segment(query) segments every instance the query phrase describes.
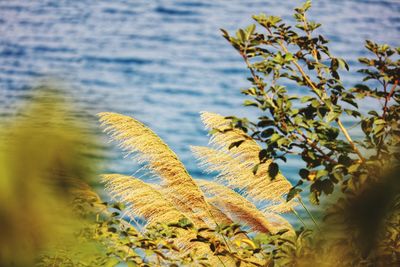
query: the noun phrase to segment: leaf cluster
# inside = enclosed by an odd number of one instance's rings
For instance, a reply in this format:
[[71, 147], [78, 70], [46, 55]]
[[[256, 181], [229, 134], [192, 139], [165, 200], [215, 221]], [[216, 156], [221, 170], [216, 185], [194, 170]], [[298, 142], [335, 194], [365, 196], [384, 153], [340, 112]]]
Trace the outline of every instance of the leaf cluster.
[[[253, 139], [264, 145], [264, 149], [260, 153], [260, 163], [269, 159], [279, 159], [286, 162], [290, 154], [302, 160], [307, 168], [299, 169], [300, 181], [289, 195], [292, 196], [300, 192], [303, 182], [309, 185], [311, 202], [318, 205], [321, 194], [329, 195], [333, 192], [336, 185], [340, 185], [344, 191], [348, 189], [354, 190], [355, 183], [364, 181], [361, 174], [368, 173], [377, 166], [389, 166], [399, 155], [399, 98], [400, 48], [391, 48], [388, 44], [381, 45], [366, 40], [366, 48], [373, 54], [373, 58], [359, 58], [366, 67], [357, 71], [364, 75], [363, 81], [352, 88], [346, 88], [341, 78], [341, 71], [349, 71], [349, 66], [346, 61], [331, 54], [328, 45], [329, 41], [323, 36], [317, 33], [320, 24], [307, 19], [306, 13], [312, 3], [308, 1], [295, 10], [294, 17], [296, 24], [290, 25], [282, 21], [280, 17], [263, 14], [252, 16], [256, 23], [237, 31], [235, 35], [230, 35], [227, 31], [222, 30], [223, 35], [241, 56], [250, 72], [249, 81], [252, 85], [241, 92], [250, 98], [244, 101], [245, 106], [256, 107], [261, 115], [257, 120], [251, 121], [246, 118], [226, 117], [231, 119], [233, 128], [239, 128], [249, 133]], [[353, 140], [348, 123], [342, 121], [350, 121], [355, 124], [350, 128], [362, 130], [365, 135], [365, 140]], [[361, 101], [376, 101], [374, 106], [383, 105], [381, 110], [360, 111]]]

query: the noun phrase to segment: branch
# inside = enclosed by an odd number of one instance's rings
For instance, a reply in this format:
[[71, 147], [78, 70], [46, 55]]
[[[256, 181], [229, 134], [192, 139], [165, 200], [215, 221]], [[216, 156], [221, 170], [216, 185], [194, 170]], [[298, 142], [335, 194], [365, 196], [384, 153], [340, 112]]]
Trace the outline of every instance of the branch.
[[[304, 142], [304, 141], [314, 149], [319, 152], [324, 159], [334, 164], [337, 164], [338, 162], [331, 158], [320, 148], [313, 142], [303, 133], [299, 129], [299, 133], [303, 139], [304, 140], [299, 140]], [[243, 58], [247, 66], [250, 71], [251, 75], [253, 78], [258, 87], [261, 91], [264, 91], [264, 86], [260, 80], [259, 79], [251, 65], [246, 54], [246, 48], [248, 47], [245, 47], [244, 52], [240, 52], [240, 54]], [[308, 78], [303, 71], [300, 66], [297, 65], [301, 72], [303, 72], [304, 76], [308, 79]], [[293, 125], [294, 125], [292, 121], [286, 115], [286, 119]], [[279, 43], [286, 53], [287, 53], [287, 51], [286, 47], [282, 47], [281, 43], [279, 41]], [[270, 97], [266, 94], [266, 98], [270, 99]], [[312, 84], [312, 83], [309, 79], [309, 83]], [[297, 135], [295, 137], [298, 139]], [[271, 103], [273, 103], [272, 100]]]
[[339, 163], [335, 160], [331, 158], [320, 148], [306, 136], [300, 130], [299, 133], [309, 145], [314, 149], [320, 153], [323, 158], [327, 161], [328, 161], [334, 164], [338, 164]]
[[[293, 63], [312, 89], [324, 104], [328, 106], [331, 111], [332, 111], [332, 106], [327, 104], [324, 100], [324, 97], [323, 97], [319, 94], [318, 89], [295, 59], [293, 59]], [[362, 162], [365, 162], [365, 160], [360, 151], [359, 151], [351, 137], [339, 118], [336, 121], [340, 129], [350, 144], [355, 153], [356, 153]], [[285, 53], [289, 53], [288, 49], [286, 47], [283, 43], [282, 41], [278, 41], [278, 42], [282, 49]], [[322, 92], [326, 93], [325, 91]]]
[[385, 98], [385, 102], [384, 105], [382, 118], [385, 119], [388, 107], [388, 103], [391, 97], [393, 96], [395, 89], [398, 84], [399, 80], [396, 80], [391, 88], [390, 92], [389, 93]]
[[[385, 101], [383, 109], [382, 119], [386, 121], [386, 117], [388, 108], [388, 103], [393, 95], [396, 87], [398, 84], [399, 80], [396, 80], [391, 88], [390, 92], [385, 97]], [[384, 138], [385, 140], [385, 135], [382, 135], [379, 141], [377, 152], [377, 157], [379, 158], [382, 149]], [[386, 93], [386, 87], [384, 87], [385, 94]]]

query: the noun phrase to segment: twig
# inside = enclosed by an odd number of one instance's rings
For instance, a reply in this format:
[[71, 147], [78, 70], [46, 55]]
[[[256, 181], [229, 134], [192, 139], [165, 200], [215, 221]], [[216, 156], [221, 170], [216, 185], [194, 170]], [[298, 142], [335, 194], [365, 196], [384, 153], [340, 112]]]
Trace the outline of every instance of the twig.
[[390, 92], [389, 93], [385, 98], [385, 102], [384, 105], [382, 118], [385, 119], [388, 107], [387, 106], [390, 99], [394, 93], [395, 89], [398, 84], [399, 80], [396, 80], [391, 88]]
[[[333, 107], [324, 101], [324, 97], [318, 92], [318, 89], [295, 59], [294, 58], [293, 63], [304, 78], [310, 86], [311, 88], [320, 99], [322, 101], [328, 106], [331, 111]], [[336, 121], [340, 129], [350, 144], [354, 151], [358, 156], [361, 160], [363, 162], [365, 162], [365, 160], [360, 151], [359, 151], [351, 137], [339, 118], [337, 118]], [[278, 42], [282, 49], [285, 53], [289, 53], [288, 49], [286, 47], [282, 42], [283, 41], [278, 41]]]

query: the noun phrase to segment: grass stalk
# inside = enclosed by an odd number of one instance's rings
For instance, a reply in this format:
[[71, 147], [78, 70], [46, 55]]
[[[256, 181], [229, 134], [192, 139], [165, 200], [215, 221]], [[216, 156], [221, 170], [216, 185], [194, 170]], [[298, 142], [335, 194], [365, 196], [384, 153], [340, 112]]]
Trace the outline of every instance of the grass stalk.
[[307, 213], [315, 225], [318, 230], [320, 230], [320, 228], [314, 217], [308, 209], [300, 197], [298, 197], [298, 199], [300, 203]]
[[292, 211], [303, 225], [306, 229], [307, 227], [304, 221], [294, 208], [293, 207]]

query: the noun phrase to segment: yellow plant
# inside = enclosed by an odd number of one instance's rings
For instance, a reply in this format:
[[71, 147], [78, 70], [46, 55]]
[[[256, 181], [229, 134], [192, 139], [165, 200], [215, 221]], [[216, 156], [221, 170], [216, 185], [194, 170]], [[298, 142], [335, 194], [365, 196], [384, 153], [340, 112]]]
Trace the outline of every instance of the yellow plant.
[[[207, 112], [202, 112], [201, 117], [207, 129], [216, 131], [211, 137], [210, 144], [212, 148], [204, 147], [192, 147], [192, 150], [206, 170], [219, 172], [218, 180], [227, 183], [229, 187], [241, 189], [246, 196], [257, 202], [269, 202], [264, 206], [264, 210], [278, 213], [291, 211], [295, 204], [294, 200], [287, 203], [283, 196], [288, 193], [292, 185], [282, 174], [278, 173], [274, 179], [271, 178], [268, 172], [271, 159], [260, 164], [259, 153], [262, 148], [251, 138], [246, 133], [239, 129], [233, 129], [229, 120], [218, 114]], [[230, 146], [236, 142], [241, 142], [236, 146]], [[257, 165], [257, 171], [253, 170]]]
[[187, 217], [181, 212], [157, 190], [150, 185], [136, 178], [117, 174], [112, 174], [110, 175], [103, 175], [103, 180], [106, 184], [106, 189], [109, 193], [120, 201], [128, 205], [128, 209], [127, 210], [128, 214], [131, 218], [135, 218], [135, 216], [139, 216], [145, 218], [148, 224], [159, 223], [172, 223]]
[[202, 190], [211, 196], [207, 200], [216, 207], [235, 221], [249, 226], [255, 231], [276, 233], [284, 229], [291, 231], [292, 229], [289, 223], [281, 217], [271, 213], [265, 213], [257, 209], [255, 205], [234, 191], [218, 183], [204, 180], [197, 180], [198, 183]]
[[[177, 221], [184, 216], [199, 227], [218, 225], [218, 222], [229, 222], [234, 221], [246, 224], [254, 230], [262, 232], [276, 232], [285, 229], [292, 229], [291, 225], [278, 213], [292, 209], [293, 203], [286, 203], [282, 197], [292, 186], [281, 174], [272, 182], [262, 170], [256, 175], [249, 171], [257, 161], [260, 147], [248, 138], [246, 142], [226, 153], [226, 157], [215, 158], [219, 164], [209, 165], [210, 170], [223, 170], [227, 175], [220, 175], [219, 180], [247, 191], [243, 196], [220, 183], [201, 180], [194, 180], [189, 174], [174, 152], [152, 131], [140, 122], [130, 117], [114, 113], [100, 113], [99, 117], [106, 132], [110, 134], [112, 139], [119, 142], [121, 148], [139, 162], [145, 164], [151, 174], [158, 176], [161, 180], [160, 185], [151, 185], [132, 177], [123, 176], [115, 174], [103, 176], [106, 183], [106, 188], [114, 198], [121, 201], [129, 206], [128, 215], [134, 220], [136, 216], [145, 218], [148, 223], [157, 222], [169, 223], [174, 217]], [[233, 131], [213, 135], [211, 142], [219, 146], [220, 152], [231, 142], [236, 140], [239, 136], [245, 136], [245, 132]], [[223, 117], [215, 114], [203, 113], [203, 120], [208, 127], [220, 126], [227, 123]], [[269, 200], [272, 204], [260, 211], [246, 198], [260, 200], [262, 196], [257, 187], [267, 190], [263, 192], [264, 200]], [[235, 170], [237, 161], [240, 161], [239, 166], [245, 166], [237, 177], [229, 169]], [[200, 155], [204, 148], [193, 148], [195, 154]], [[213, 154], [208, 154], [213, 158]]]

